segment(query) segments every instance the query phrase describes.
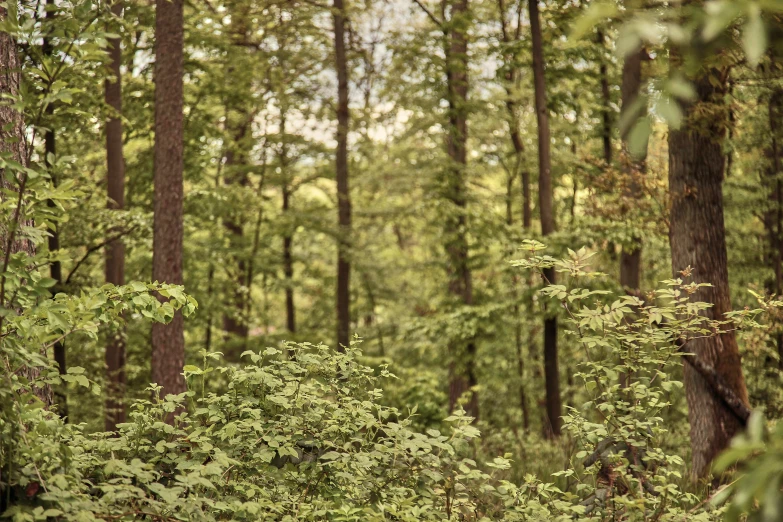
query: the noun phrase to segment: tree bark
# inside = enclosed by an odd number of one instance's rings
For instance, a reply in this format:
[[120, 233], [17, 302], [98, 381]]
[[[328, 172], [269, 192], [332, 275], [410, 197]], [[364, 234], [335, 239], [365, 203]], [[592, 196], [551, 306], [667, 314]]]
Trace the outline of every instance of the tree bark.
[[[247, 279], [247, 263], [245, 249], [243, 218], [240, 209], [232, 209], [223, 223], [231, 250], [231, 265], [227, 268], [233, 283], [228, 287], [229, 303], [223, 317], [223, 328], [228, 345], [225, 350], [231, 360], [238, 360], [238, 354], [244, 351], [249, 333], [247, 318], [248, 299], [250, 283]], [[248, 101], [251, 97], [246, 83], [234, 79], [234, 66], [230, 65], [227, 69], [226, 83], [231, 82], [226, 111], [226, 127], [230, 137], [230, 142], [226, 150], [224, 184], [230, 186], [247, 187], [249, 183], [248, 174], [248, 148], [247, 137], [252, 134], [252, 117], [247, 109]], [[245, 53], [248, 39], [249, 2], [240, 3], [230, 2], [227, 9], [231, 15], [230, 36], [234, 53]]]
[[[768, 105], [768, 117], [770, 133], [770, 144], [767, 152], [768, 162], [765, 183], [768, 196], [769, 205], [764, 217], [764, 223], [768, 234], [769, 250], [767, 261], [773, 271], [773, 278], [769, 285], [769, 291], [779, 297], [783, 292], [783, 182], [780, 177], [783, 169], [783, 88], [775, 87], [770, 97]], [[779, 369], [783, 369], [783, 333], [778, 325], [777, 331], [773, 334], [779, 358], [778, 365]]]
[[[628, 118], [633, 122], [645, 115], [647, 107], [642, 107], [637, 104], [642, 84], [642, 63], [647, 55], [645, 49], [641, 49], [628, 55], [624, 58], [621, 89], [622, 109], [624, 115], [634, 111]], [[641, 157], [632, 157], [629, 152], [628, 135], [634, 124], [630, 123], [623, 131], [621, 136], [623, 143], [622, 169], [626, 179], [625, 197], [634, 201], [642, 196], [640, 178], [645, 175], [647, 143], [643, 148], [645, 154]], [[639, 290], [640, 283], [642, 242], [640, 237], [634, 237], [629, 245], [623, 247], [620, 260], [620, 283], [623, 287], [633, 290]]]
[[[293, 229], [287, 221], [283, 239], [283, 268], [285, 287], [286, 327], [290, 334], [296, 334], [296, 325], [295, 304], [293, 282], [293, 274], [294, 276], [292, 251], [293, 243]], [[288, 153], [286, 139], [286, 113], [283, 109], [281, 117], [281, 124], [280, 128], [281, 136], [280, 156], [279, 160], [281, 171], [283, 177], [282, 196], [282, 212], [287, 217], [289, 217], [291, 192], [290, 181], [288, 175]]]
[[[551, 175], [550, 136], [543, 52], [542, 32], [537, 0], [528, 1], [532, 45], [535, 101], [538, 129], [539, 191], [539, 203], [542, 234], [545, 238], [555, 231], [555, 223], [553, 203], [553, 189]], [[558, 331], [557, 318], [553, 311], [545, 311], [548, 315], [544, 321], [544, 359], [547, 419], [548, 425], [545, 429], [545, 434], [549, 437], [558, 437], [561, 432], [561, 419], [562, 409], [559, 378], [557, 338]], [[554, 269], [546, 269], [544, 275], [549, 284], [556, 284]]]
[[[225, 312], [223, 318], [223, 327], [227, 341], [237, 341], [242, 347], [239, 352], [243, 352], [249, 333], [246, 317], [247, 305], [247, 294], [242, 288], [248, 286], [246, 262], [243, 254], [236, 251], [243, 248], [244, 227], [236, 216], [229, 215], [224, 221], [223, 226], [229, 239], [232, 263], [229, 269], [229, 274], [233, 275], [233, 284], [229, 289], [230, 298], [229, 311]], [[248, 184], [246, 155], [242, 149], [249, 122], [236, 129], [232, 137], [233, 143], [226, 153], [224, 185], [228, 186], [237, 185], [244, 188]], [[238, 351], [232, 348], [230, 352]]]
[[[108, 209], [123, 210], [125, 206], [125, 164], [123, 150], [122, 104], [121, 93], [121, 71], [122, 55], [120, 37], [108, 40], [110, 62], [109, 66], [111, 77], [106, 79], [104, 84], [105, 102], [113, 110], [106, 123], [106, 148]], [[123, 398], [126, 384], [125, 365], [125, 328], [110, 332], [105, 351], [105, 360], [107, 375], [107, 397], [105, 403], [105, 431], [115, 432], [118, 424], [126, 422], [126, 412]], [[117, 238], [107, 245], [105, 256], [105, 277], [107, 284], [124, 285], [125, 244], [121, 238]], [[121, 1], [117, 0], [111, 7], [114, 16], [121, 19], [123, 7]]]
[[[156, 0], [155, 99], [154, 213], [153, 252], [153, 279], [158, 282], [182, 285], [183, 278], [183, 99], [183, 0]], [[182, 314], [178, 311], [169, 324], [154, 324], [152, 330], [152, 380], [162, 387], [162, 394], [178, 394], [185, 391], [185, 382], [182, 373], [184, 362], [184, 327]]]
[[610, 166], [612, 162], [612, 151], [611, 136], [612, 132], [611, 103], [608, 74], [608, 67], [604, 56], [605, 38], [603, 31], [599, 29], [596, 36], [596, 42], [600, 48], [601, 56], [599, 59], [599, 75], [601, 87], [602, 109], [602, 132], [603, 158], [606, 165]]
[[[514, 96], [514, 88], [519, 82], [521, 71], [516, 64], [514, 54], [504, 54], [505, 65], [506, 95], [506, 109], [508, 113], [510, 138], [515, 157], [514, 172], [519, 172], [522, 190], [522, 223], [525, 230], [531, 229], [532, 224], [531, 198], [530, 183], [530, 174], [524, 163], [524, 147], [519, 126], [519, 105]], [[501, 26], [501, 35], [503, 43], [507, 45], [518, 40], [521, 30], [521, 15], [523, 8], [522, 0], [518, 2], [516, 27], [513, 36], [507, 26], [505, 16], [505, 7], [504, 0], [498, 0], [498, 4]]]
[[[54, 168], [53, 160], [56, 156], [56, 137], [53, 118], [54, 107], [51, 103], [46, 106], [47, 129], [44, 135], [45, 164], [50, 173], [52, 185], [56, 187], [58, 182]], [[53, 348], [55, 361], [57, 365], [59, 374], [63, 375], [67, 373], [66, 352], [65, 341], [57, 341]], [[51, 261], [50, 266], [50, 277], [56, 281], [52, 289], [53, 296], [62, 289], [63, 282], [61, 261]], [[66, 387], [62, 385], [55, 390], [55, 394], [58, 408], [58, 415], [67, 420], [68, 414], [67, 395], [65, 391]], [[60, 248], [59, 225], [49, 232], [48, 245], [49, 252], [57, 252]], [[43, 40], [43, 56], [52, 57], [52, 48], [50, 39], [47, 35]], [[46, 19], [51, 21], [55, 14], [54, 9], [46, 9]], [[47, 0], [46, 5], [54, 7], [54, 0]], [[54, 208], [55, 204], [51, 199], [47, 203], [50, 208]]]
[[[447, 151], [452, 166], [445, 172], [444, 196], [455, 208], [445, 218], [446, 251], [448, 260], [449, 293], [464, 306], [473, 305], [472, 276], [469, 264], [469, 252], [467, 238], [467, 203], [465, 181], [467, 161], [468, 69], [468, 53], [467, 28], [469, 20], [468, 0], [443, 0], [451, 5], [451, 19], [445, 23], [447, 92], [449, 127], [447, 139]], [[449, 406], [453, 410], [462, 395], [470, 390], [470, 397], [465, 407], [466, 413], [477, 420], [479, 416], [478, 393], [473, 389], [477, 383], [475, 368], [476, 344], [474, 339], [450, 341], [449, 349], [451, 358], [449, 369]]]
[[337, 350], [342, 351], [350, 345], [350, 278], [351, 268], [348, 256], [351, 231], [351, 203], [349, 187], [348, 152], [347, 146], [350, 114], [348, 104], [348, 67], [346, 54], [345, 35], [346, 12], [343, 0], [334, 0], [333, 7], [335, 66], [338, 80], [337, 123], [336, 175], [338, 206], [338, 222], [339, 226], [338, 243], [336, 304], [337, 326]]
[[[24, 252], [32, 256], [35, 252], [35, 245], [28, 239], [19, 234], [20, 226], [32, 224], [25, 217], [23, 194], [26, 182], [26, 175], [19, 173], [17, 177], [17, 184], [9, 183], [5, 175], [0, 176], [0, 201], [10, 197], [15, 198], [17, 202], [12, 219], [0, 223], [0, 256], [2, 260], [1, 271], [7, 269], [10, 254]], [[26, 167], [28, 163], [28, 152], [23, 115], [8, 102], [0, 103], [0, 153], [8, 154], [13, 160]], [[19, 94], [21, 79], [21, 65], [18, 54], [17, 44], [11, 35], [5, 32], [0, 32], [0, 94], [16, 99]], [[33, 391], [47, 408], [54, 402], [51, 386], [45, 385], [41, 387], [33, 387]], [[17, 305], [11, 301], [5, 290], [5, 273], [0, 273], [2, 284], [0, 291], [0, 308], [16, 309]], [[40, 367], [24, 367], [19, 372], [31, 382], [40, 376]], [[7, 9], [0, 6], [0, 22], [7, 18]]]
[[[728, 71], [724, 69], [703, 69], [694, 81], [697, 97], [696, 102], [685, 107], [685, 121], [680, 129], [669, 129], [669, 181], [671, 202], [670, 231], [673, 271], [676, 278], [688, 266], [693, 267], [693, 281], [712, 283], [712, 287], [701, 288], [690, 297], [694, 300], [712, 303], [713, 307], [704, 313], [710, 318], [721, 319], [731, 310], [726, 251], [722, 188], [725, 158], [721, 144], [726, 128], [726, 109], [723, 99], [726, 93]], [[692, 470], [694, 477], [704, 477], [709, 473], [710, 463], [716, 455], [728, 446], [732, 438], [743, 426], [721, 398], [713, 392], [708, 382], [690, 365], [684, 365], [684, 381], [688, 405], [693, 462]], [[689, 340], [688, 347], [702, 361], [712, 367], [741, 400], [747, 404], [747, 395], [736, 338], [732, 331], [725, 331], [715, 337]]]

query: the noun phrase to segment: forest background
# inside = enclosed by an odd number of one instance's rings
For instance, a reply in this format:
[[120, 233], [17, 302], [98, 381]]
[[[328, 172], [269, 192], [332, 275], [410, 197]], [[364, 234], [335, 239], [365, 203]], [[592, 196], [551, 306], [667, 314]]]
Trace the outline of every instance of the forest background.
[[[0, 7], [2, 161], [0, 339], [3, 373], [0, 457], [2, 508], [16, 520], [174, 518], [356, 519], [532, 519], [703, 520], [749, 512], [768, 521], [781, 518], [781, 442], [783, 335], [778, 297], [783, 291], [781, 2], [387, 1], [159, 0], [154, 3], [40, 0]], [[748, 457], [753, 474], [732, 466]]]

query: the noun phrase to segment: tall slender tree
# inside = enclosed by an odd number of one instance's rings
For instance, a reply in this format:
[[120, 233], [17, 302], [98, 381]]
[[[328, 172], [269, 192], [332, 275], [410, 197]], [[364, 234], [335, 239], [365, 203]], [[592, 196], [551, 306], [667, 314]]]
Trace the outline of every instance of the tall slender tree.
[[602, 133], [603, 159], [606, 165], [610, 166], [613, 158], [612, 147], [612, 129], [611, 106], [611, 99], [607, 61], [604, 55], [605, 44], [606, 46], [604, 31], [599, 28], [596, 34], [596, 41], [600, 55], [599, 60], [599, 77], [601, 88], [602, 110]]
[[[450, 159], [450, 166], [444, 173], [444, 183], [445, 198], [453, 208], [446, 217], [445, 229], [449, 279], [449, 293], [463, 305], [469, 306], [473, 304], [473, 292], [472, 273], [469, 265], [466, 176], [467, 162], [469, 65], [468, 48], [468, 29], [471, 22], [468, 0], [443, 0], [442, 9], [443, 14], [450, 5], [450, 19], [441, 21], [446, 39], [445, 44], [448, 116], [447, 152]], [[450, 347], [451, 357], [449, 372], [449, 402], [452, 410], [460, 397], [469, 391], [470, 397], [465, 407], [466, 412], [477, 420], [479, 416], [478, 394], [474, 389], [478, 382], [475, 370], [476, 344], [474, 339], [453, 340]]]
[[[695, 301], [711, 303], [712, 307], [704, 312], [709, 317], [720, 320], [731, 308], [728, 274], [722, 186], [725, 160], [721, 142], [726, 133], [727, 113], [725, 101], [729, 68], [718, 65], [703, 64], [692, 80], [697, 94], [696, 100], [684, 106], [685, 118], [682, 127], [669, 130], [670, 242], [674, 277], [691, 274], [696, 283], [709, 283], [713, 286], [700, 288], [689, 297]], [[710, 470], [710, 463], [716, 455], [728, 446], [732, 438], [742, 427], [741, 422], [721, 398], [716, 395], [706, 380], [689, 364], [684, 365], [684, 381], [689, 411], [693, 474], [698, 477], [706, 476]], [[734, 330], [727, 329], [720, 335], [689, 340], [685, 347], [702, 361], [712, 367], [739, 399], [747, 404], [748, 399]], [[675, 49], [672, 53], [674, 65], [680, 61]]]
[[[624, 57], [621, 87], [621, 98], [623, 117], [626, 126], [620, 131], [623, 145], [622, 169], [626, 183], [624, 196], [632, 201], [641, 197], [641, 178], [644, 174], [646, 169], [647, 137], [645, 142], [638, 147], [642, 154], [631, 155], [628, 140], [630, 132], [637, 120], [646, 113], [646, 104], [640, 99], [642, 83], [642, 63], [648, 57], [645, 48], [641, 48]], [[640, 287], [640, 280], [642, 241], [640, 237], [633, 237], [629, 245], [624, 245], [620, 259], [620, 283], [623, 287], [637, 291]]]
[[[542, 234], [545, 238], [555, 231], [555, 224], [551, 170], [549, 116], [548, 112], [541, 23], [537, 0], [528, 0], [532, 44], [535, 104], [538, 132], [539, 188], [539, 205]], [[558, 334], [557, 318], [553, 310], [548, 310], [544, 322], [544, 360], [547, 416], [548, 424], [545, 430], [546, 436], [555, 437], [560, 436], [562, 409], [559, 378], [557, 338]], [[554, 269], [544, 270], [544, 276], [551, 285], [557, 283]]]
[[346, 10], [343, 0], [334, 0], [332, 13], [333, 13], [335, 64], [338, 82], [337, 111], [337, 145], [335, 162], [338, 206], [338, 222], [339, 228], [338, 239], [337, 280], [336, 298], [337, 326], [337, 349], [341, 351], [350, 344], [350, 281], [351, 267], [349, 257], [349, 251], [351, 228], [351, 203], [349, 185], [348, 138], [350, 119], [349, 106], [348, 65], [346, 53]]
[[[153, 276], [153, 280], [173, 284], [183, 284], [183, 278], [183, 69], [183, 0], [156, 0], [155, 51], [155, 132], [154, 187]], [[184, 346], [183, 317], [178, 311], [169, 324], [154, 324], [152, 330], [152, 381], [161, 386], [163, 394], [177, 394], [186, 390], [182, 370], [184, 363]]]
[[[55, 187], [58, 182], [57, 175], [55, 171], [56, 145], [56, 136], [53, 119], [54, 113], [54, 104], [50, 103], [46, 107], [47, 126], [44, 136], [45, 165], [50, 174], [52, 183]], [[54, 358], [61, 376], [67, 372], [66, 349], [64, 340], [58, 340], [54, 346]], [[62, 290], [63, 281], [62, 264], [58, 259], [50, 262], [50, 277], [56, 282], [52, 289], [52, 295]], [[67, 396], [63, 387], [55, 388], [55, 394], [57, 402], [59, 415], [67, 420], [68, 414]], [[57, 252], [60, 248], [60, 242], [59, 225], [49, 232], [48, 247], [50, 252]], [[54, 0], [46, 0], [46, 19], [48, 23], [53, 24], [56, 8]], [[50, 59], [53, 51], [51, 38], [48, 34], [43, 40], [42, 45], [43, 56]], [[47, 205], [51, 208], [55, 207], [54, 201], [49, 200]], [[55, 71], [49, 71], [50, 75]]]
[[[296, 334], [296, 315], [293, 280], [294, 271], [293, 260], [293, 228], [290, 223], [286, 221], [286, 227], [283, 238], [283, 271], [285, 283], [285, 294], [286, 328], [290, 334]], [[288, 165], [289, 161], [288, 154], [288, 145], [286, 133], [287, 117], [287, 108], [281, 108], [279, 162], [282, 178], [282, 212], [286, 217], [290, 217], [290, 202], [292, 194]]]
[[[229, 87], [226, 94], [226, 127], [229, 141], [225, 154], [224, 182], [226, 186], [243, 189], [249, 185], [249, 142], [252, 135], [253, 111], [249, 110], [249, 102], [252, 98], [250, 85], [252, 76], [241, 74], [238, 69], [245, 66], [248, 53], [255, 52], [250, 41], [250, 2], [242, 0], [228, 2], [228, 10], [230, 14], [229, 37], [232, 45], [228, 59], [229, 65], [226, 70], [226, 83]], [[240, 209], [231, 209], [223, 222], [224, 228], [232, 251], [231, 260], [227, 267], [231, 282], [229, 286], [229, 302], [223, 317], [223, 329], [229, 343], [227, 353], [233, 354], [243, 352], [249, 332], [247, 318], [248, 295], [250, 283], [247, 279], [247, 263], [245, 249], [244, 228]]]
[[[113, 38], [108, 41], [110, 62], [109, 67], [110, 76], [104, 81], [104, 101], [111, 111], [106, 124], [106, 149], [108, 209], [123, 210], [125, 202], [125, 164], [123, 148], [121, 69], [122, 55], [120, 38]], [[106, 403], [105, 426], [106, 431], [115, 432], [117, 424], [125, 422], [126, 418], [125, 408], [123, 399], [126, 381], [125, 368], [125, 339], [123, 329], [110, 333], [105, 352], [105, 360], [108, 386]], [[125, 246], [122, 238], [115, 238], [107, 244], [105, 255], [105, 277], [107, 284], [124, 285]], [[112, 14], [118, 18], [122, 17], [123, 7], [121, 0], [117, 0], [111, 7]]]
[[[522, 229], [528, 233], [532, 226], [532, 219], [530, 185], [530, 171], [524, 163], [524, 148], [520, 126], [520, 110], [516, 90], [520, 82], [522, 71], [521, 64], [514, 49], [516, 43], [521, 40], [522, 16], [524, 9], [524, 0], [517, 0], [515, 8], [511, 11], [515, 20], [512, 24], [507, 21], [505, 0], [497, 0], [501, 32], [501, 40], [504, 48], [502, 66], [506, 98], [505, 103], [508, 118], [509, 132], [514, 158], [507, 182], [507, 223], [510, 228], [513, 224], [512, 192], [514, 179], [519, 174], [522, 188]], [[525, 376], [525, 358], [520, 304], [515, 303], [513, 309], [515, 321], [514, 330], [514, 341], [517, 360], [517, 372], [519, 380], [519, 398], [523, 419], [523, 428], [529, 430], [530, 419]], [[515, 274], [512, 280], [514, 300], [518, 299], [518, 289], [519, 277]], [[535, 349], [531, 342], [530, 350]]]

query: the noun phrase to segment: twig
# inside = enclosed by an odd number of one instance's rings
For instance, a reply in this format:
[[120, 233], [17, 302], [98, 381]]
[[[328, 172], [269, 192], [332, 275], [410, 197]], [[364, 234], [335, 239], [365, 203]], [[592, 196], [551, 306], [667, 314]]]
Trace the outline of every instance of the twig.
[[442, 29], [444, 23], [438, 19], [420, 0], [413, 0], [415, 4], [417, 4], [427, 15], [438, 27]]
[[135, 226], [107, 239], [102, 242], [87, 249], [85, 253], [74, 266], [69, 273], [62, 286], [67, 286], [74, 274], [78, 269], [87, 259], [92, 253], [129, 234], [138, 227]]

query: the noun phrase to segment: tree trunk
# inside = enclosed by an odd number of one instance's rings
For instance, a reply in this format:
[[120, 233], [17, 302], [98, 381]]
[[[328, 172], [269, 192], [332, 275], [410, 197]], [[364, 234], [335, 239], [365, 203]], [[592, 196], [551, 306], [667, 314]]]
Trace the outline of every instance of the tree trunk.
[[338, 81], [337, 120], [336, 180], [337, 186], [339, 233], [338, 234], [337, 284], [336, 295], [337, 329], [337, 350], [342, 351], [350, 345], [350, 275], [351, 267], [348, 257], [351, 229], [351, 204], [349, 188], [348, 155], [349, 108], [348, 103], [348, 67], [346, 55], [345, 34], [346, 13], [343, 0], [334, 0], [333, 7], [335, 65]]
[[[468, 44], [467, 40], [468, 12], [468, 0], [443, 0], [451, 4], [451, 19], [446, 30], [446, 56], [447, 98], [449, 106], [449, 133], [447, 137], [447, 151], [452, 165], [445, 173], [444, 196], [455, 208], [445, 219], [446, 251], [448, 260], [449, 292], [463, 305], [473, 305], [472, 284], [467, 237], [466, 194], [465, 180], [467, 161], [467, 148]], [[449, 348], [451, 359], [449, 370], [449, 405], [452, 410], [461, 396], [476, 387], [475, 363], [476, 347], [475, 340], [451, 340]], [[472, 390], [465, 408], [467, 414], [477, 420], [479, 416], [478, 393]]]
[[[229, 274], [233, 275], [233, 285], [229, 287], [230, 298], [229, 311], [224, 314], [223, 321], [223, 329], [229, 342], [234, 341], [238, 342], [241, 348], [238, 352], [243, 352], [249, 333], [246, 317], [247, 305], [247, 295], [244, 289], [248, 284], [246, 280], [247, 270], [244, 253], [238, 252], [244, 248], [244, 228], [237, 216], [229, 215], [224, 221], [223, 225], [229, 240], [232, 263], [228, 270]], [[246, 156], [243, 151], [245, 136], [249, 123], [242, 123], [232, 137], [233, 143], [226, 152], [225, 173], [225, 178], [224, 182], [226, 186], [237, 185], [244, 188], [248, 184]], [[237, 351], [234, 346], [228, 351], [232, 353]]]
[[[229, 302], [223, 317], [223, 328], [227, 342], [226, 353], [230, 360], [238, 360], [238, 355], [244, 351], [249, 333], [247, 318], [248, 299], [250, 283], [247, 279], [247, 263], [245, 249], [243, 218], [241, 209], [231, 209], [223, 224], [229, 242], [231, 263], [227, 268], [233, 284], [228, 285]], [[247, 109], [247, 103], [251, 98], [247, 84], [235, 79], [234, 65], [229, 65], [226, 70], [226, 83], [231, 82], [231, 91], [227, 94], [226, 121], [226, 129], [230, 137], [230, 143], [226, 149], [224, 183], [227, 186], [247, 187], [249, 183], [248, 174], [248, 150], [252, 146], [246, 142], [248, 135], [252, 135], [252, 117]], [[248, 39], [249, 2], [239, 3], [229, 2], [228, 11], [231, 16], [230, 33], [229, 37], [233, 45], [232, 53], [245, 53]]]
[[602, 132], [603, 158], [606, 165], [610, 166], [612, 162], [612, 155], [611, 136], [612, 132], [611, 109], [611, 102], [608, 75], [608, 67], [604, 56], [605, 38], [603, 31], [599, 29], [596, 36], [596, 43], [598, 44], [601, 54], [599, 64], [599, 74], [601, 87], [602, 109]]
[[[293, 282], [293, 258], [292, 254], [293, 228], [286, 220], [286, 228], [283, 238], [283, 269], [285, 285], [286, 327], [290, 334], [296, 334], [296, 325], [295, 306]], [[288, 159], [286, 139], [286, 111], [282, 110], [280, 131], [281, 133], [281, 142], [279, 162], [283, 177], [282, 196], [282, 211], [285, 217], [289, 217], [291, 190], [288, 174]]]
[[[121, 65], [122, 61], [121, 42], [119, 38], [109, 39], [110, 71], [112, 78], [107, 79], [104, 84], [106, 104], [113, 110], [106, 124], [106, 153], [107, 165], [108, 209], [124, 210], [125, 188], [125, 165], [123, 151], [123, 142], [121, 86]], [[125, 364], [125, 333], [123, 329], [110, 333], [105, 352], [105, 359], [107, 375], [107, 398], [105, 404], [105, 430], [111, 432], [116, 431], [117, 424], [126, 422], [126, 412], [123, 399], [126, 385]], [[122, 286], [125, 282], [124, 268], [125, 258], [125, 247], [122, 238], [117, 238], [107, 245], [105, 257], [105, 278], [107, 283]], [[111, 8], [113, 15], [118, 18], [122, 17], [122, 2], [116, 1]]]
[[[545, 238], [556, 230], [553, 205], [553, 191], [551, 175], [550, 138], [543, 53], [542, 33], [537, 0], [528, 1], [532, 45], [535, 101], [538, 129], [539, 189], [539, 203], [542, 234]], [[548, 425], [545, 429], [545, 434], [549, 437], [558, 437], [561, 432], [561, 414], [562, 410], [559, 377], [557, 339], [557, 318], [554, 311], [545, 311], [548, 315], [544, 321], [544, 359], [547, 419]], [[556, 283], [554, 269], [548, 269], [543, 272], [546, 279], [551, 285]]]
[[[634, 111], [631, 116], [625, 116], [633, 123], [646, 114], [646, 107], [637, 105], [642, 83], [642, 63], [647, 55], [643, 47], [625, 57], [622, 72], [622, 83], [621, 87], [622, 109], [624, 114]], [[646, 157], [647, 143], [643, 148], [645, 154], [641, 157], [632, 157], [629, 152], [628, 139], [629, 132], [634, 127], [631, 122], [622, 133], [623, 148], [622, 169], [626, 179], [625, 197], [633, 201], [642, 197], [640, 178], [646, 173]], [[623, 247], [620, 260], [620, 283], [623, 287], [635, 290], [640, 289], [640, 278], [642, 243], [641, 238], [635, 236], [629, 245]]]
[[[773, 278], [768, 290], [779, 297], [783, 292], [783, 182], [780, 177], [783, 173], [783, 88], [775, 87], [770, 97], [768, 107], [770, 135], [771, 139], [769, 148], [767, 152], [768, 160], [768, 165], [765, 183], [768, 194], [769, 207], [765, 213], [764, 220], [769, 242], [769, 253], [766, 259], [773, 270]], [[778, 368], [783, 370], [783, 333], [779, 324], [773, 337], [779, 357]]]
[[[25, 252], [31, 256], [35, 254], [35, 245], [26, 238], [19, 235], [20, 226], [32, 224], [25, 218], [22, 197], [26, 183], [26, 175], [19, 173], [17, 177], [17, 184], [9, 183], [6, 176], [0, 176], [0, 203], [10, 196], [17, 200], [13, 218], [4, 222], [0, 222], [0, 255], [2, 259], [0, 271], [4, 272], [7, 268], [10, 255], [19, 252]], [[28, 153], [23, 116], [11, 103], [0, 103], [0, 153], [7, 154], [15, 161], [26, 167], [28, 163]], [[21, 66], [16, 43], [11, 35], [5, 32], [0, 32], [0, 94], [14, 98], [18, 97], [21, 81]], [[17, 304], [12, 302], [5, 290], [5, 273], [0, 273], [0, 308], [15, 309], [19, 312]], [[33, 391], [47, 408], [54, 402], [51, 386], [46, 385], [42, 387], [34, 387]], [[40, 375], [40, 367], [25, 367], [19, 372], [31, 382]], [[7, 16], [7, 9], [0, 6], [0, 21], [4, 21]], [[4, 321], [0, 318], [0, 328]]]
[[[522, 228], [527, 233], [532, 227], [530, 181], [530, 172], [524, 164], [524, 147], [520, 132], [519, 109], [517, 101], [514, 97], [514, 88], [519, 82], [521, 71], [513, 53], [505, 53], [506, 109], [508, 113], [510, 138], [515, 157], [514, 166], [507, 183], [507, 224], [511, 227], [513, 223], [513, 211], [511, 206], [514, 175], [519, 171], [522, 190]], [[519, 400], [523, 418], [523, 427], [526, 433], [529, 429], [529, 411], [525, 378], [524, 344], [522, 337], [522, 318], [519, 304], [514, 304], [513, 313], [515, 322], [514, 333], [515, 348], [517, 360], [517, 372], [519, 380]], [[508, 45], [519, 40], [522, 24], [523, 1], [519, 0], [517, 5], [516, 22], [512, 36], [506, 22], [506, 10], [504, 0], [497, 0], [501, 26], [501, 37], [504, 44]], [[518, 299], [519, 276], [513, 275], [512, 282], [514, 300]], [[532, 338], [529, 343], [529, 353], [533, 353], [534, 348]], [[532, 301], [527, 304], [532, 308]]]
[[[726, 113], [723, 98], [726, 93], [727, 70], [702, 70], [694, 82], [698, 97], [696, 103], [685, 107], [686, 119], [680, 130], [669, 129], [669, 182], [671, 199], [670, 240], [674, 277], [680, 277], [680, 271], [689, 266], [693, 268], [693, 281], [711, 283], [712, 287], [702, 288], [690, 297], [695, 300], [714, 304], [704, 314], [715, 319], [722, 319], [731, 308], [727, 265], [722, 190], [725, 156], [720, 145], [726, 129]], [[709, 472], [712, 459], [730, 444], [732, 437], [742, 428], [739, 421], [698, 372], [689, 365], [684, 366], [684, 381], [688, 405], [694, 477], [705, 477]], [[731, 330], [714, 337], [694, 339], [688, 342], [688, 348], [706, 364], [712, 366], [740, 399], [747, 403], [747, 395], [736, 338]]]
[[[156, 0], [155, 117], [154, 200], [153, 265], [153, 281], [182, 285], [183, 241], [183, 0]], [[185, 391], [185, 382], [182, 373], [184, 362], [184, 327], [182, 314], [178, 311], [169, 324], [154, 324], [152, 328], [152, 381], [162, 386], [162, 394], [178, 394]]]
[[[54, 168], [54, 160], [56, 156], [56, 136], [52, 119], [54, 111], [54, 105], [49, 102], [45, 111], [48, 129], [44, 133], [45, 164], [50, 173], [52, 185], [56, 187], [58, 182]], [[64, 376], [67, 372], [65, 341], [57, 341], [53, 348], [55, 361], [57, 365], [59, 374]], [[50, 277], [56, 281], [52, 289], [53, 296], [62, 289], [63, 282], [61, 261], [51, 261], [50, 266]], [[67, 421], [68, 413], [66, 387], [62, 385], [55, 390], [55, 394], [58, 408], [58, 414]], [[48, 240], [49, 252], [57, 252], [60, 248], [59, 224], [50, 233]], [[43, 55], [49, 59], [52, 55], [52, 49], [50, 39], [47, 35], [43, 40]], [[47, 9], [45, 18], [50, 21], [55, 15], [55, 11]], [[54, 7], [54, 0], [47, 0], [46, 5]], [[47, 203], [50, 208], [54, 208], [55, 204], [51, 199]]]

